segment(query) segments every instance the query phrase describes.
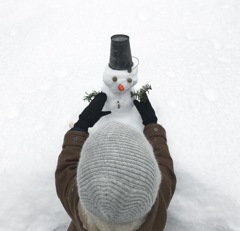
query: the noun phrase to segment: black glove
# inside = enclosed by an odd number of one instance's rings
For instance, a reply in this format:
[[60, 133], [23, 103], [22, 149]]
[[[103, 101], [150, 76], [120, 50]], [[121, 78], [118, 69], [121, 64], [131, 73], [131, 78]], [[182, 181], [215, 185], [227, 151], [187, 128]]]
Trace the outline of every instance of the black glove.
[[136, 100], [134, 100], [134, 104], [139, 112], [142, 118], [144, 126], [148, 125], [146, 124], [157, 123], [157, 117], [156, 117], [154, 109], [152, 107], [150, 102], [148, 98], [147, 99], [145, 102], [140, 102]]
[[107, 97], [105, 93], [99, 93], [83, 111], [79, 116], [79, 120], [74, 124], [74, 128], [82, 130], [87, 131], [89, 127], [93, 127], [96, 122], [103, 116], [107, 115], [111, 113], [111, 111], [102, 111], [102, 110], [107, 99]]

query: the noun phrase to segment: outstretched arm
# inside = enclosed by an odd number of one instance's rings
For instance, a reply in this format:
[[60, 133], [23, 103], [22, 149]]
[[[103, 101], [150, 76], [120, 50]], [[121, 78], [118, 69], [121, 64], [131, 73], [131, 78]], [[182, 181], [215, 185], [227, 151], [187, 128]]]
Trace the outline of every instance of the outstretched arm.
[[62, 150], [58, 158], [57, 167], [55, 174], [55, 181], [57, 194], [62, 204], [69, 216], [73, 218], [72, 215], [75, 214], [73, 210], [74, 208], [74, 204], [78, 198], [76, 182], [76, 173], [82, 147], [84, 143], [88, 136], [87, 132], [75, 131], [71, 131], [71, 130], [66, 133], [62, 147]]
[[173, 161], [171, 157], [167, 143], [166, 135], [166, 131], [165, 130], [161, 125], [157, 124], [148, 124], [150, 125], [146, 125], [144, 129], [144, 133], [146, 137], [152, 146], [154, 151], [154, 153], [160, 169], [162, 177], [162, 180], [160, 186], [160, 192], [163, 196], [165, 201], [166, 207], [168, 207], [174, 193], [176, 185], [176, 177], [174, 172]]
[[152, 146], [154, 151], [155, 156], [159, 166], [160, 172], [161, 170], [162, 179], [159, 192], [163, 195], [165, 202], [167, 208], [175, 191], [176, 183], [176, 177], [174, 171], [173, 165], [173, 161], [170, 154], [167, 143], [166, 132], [164, 128], [161, 125], [157, 124], [157, 118], [154, 110], [148, 98], [146, 102], [140, 102], [135, 99], [134, 103], [142, 118], [143, 122], [145, 126], [144, 133], [146, 137]]
[[58, 159], [57, 168], [55, 174], [55, 179], [57, 194], [69, 216], [71, 217], [77, 212], [73, 210], [76, 209], [76, 205], [79, 198], [78, 197], [76, 179], [77, 168], [79, 160], [82, 147], [88, 136], [88, 128], [93, 126], [101, 117], [110, 113], [111, 112], [103, 112], [102, 109], [104, 105], [107, 98], [106, 94], [100, 92], [95, 98], [83, 111], [79, 116], [79, 120], [75, 124], [73, 128], [69, 131], [65, 135], [61, 153], [60, 154]]

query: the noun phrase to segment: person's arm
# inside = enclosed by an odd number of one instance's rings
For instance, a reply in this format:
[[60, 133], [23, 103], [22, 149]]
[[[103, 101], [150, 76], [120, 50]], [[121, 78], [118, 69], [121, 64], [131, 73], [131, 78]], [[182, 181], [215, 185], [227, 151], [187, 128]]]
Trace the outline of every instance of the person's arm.
[[144, 133], [146, 137], [152, 146], [154, 151], [155, 156], [159, 166], [161, 172], [162, 178], [160, 186], [160, 192], [161, 192], [163, 196], [165, 201], [166, 207], [168, 207], [174, 193], [176, 185], [176, 177], [174, 172], [173, 161], [170, 154], [167, 143], [166, 135], [166, 131], [165, 130], [161, 125], [157, 124], [148, 124], [150, 125], [146, 125], [144, 129]]
[[154, 110], [148, 98], [145, 102], [140, 102], [135, 99], [134, 103], [142, 118], [143, 122], [145, 126], [144, 133], [146, 137], [152, 146], [154, 151], [155, 156], [159, 166], [160, 172], [161, 170], [162, 180], [160, 186], [160, 192], [163, 195], [165, 202], [167, 208], [175, 191], [176, 183], [176, 177], [174, 172], [173, 163], [172, 159], [170, 155], [167, 143], [166, 132], [164, 128], [161, 125], [157, 124], [157, 118]]
[[60, 154], [58, 159], [57, 168], [55, 174], [55, 181], [57, 194], [69, 216], [72, 217], [77, 211], [73, 211], [76, 207], [76, 201], [78, 201], [78, 197], [76, 181], [77, 168], [79, 160], [82, 147], [84, 143], [88, 136], [88, 128], [93, 126], [101, 117], [110, 113], [111, 112], [103, 112], [102, 109], [106, 101], [107, 97], [105, 93], [99, 93], [94, 99], [83, 111], [79, 116], [79, 120], [75, 123], [73, 128], [69, 131], [65, 135], [61, 153]]
[[79, 131], [71, 131], [71, 130], [66, 133], [62, 147], [62, 150], [58, 158], [57, 167], [55, 174], [55, 181], [57, 194], [62, 204], [66, 211], [71, 218], [73, 213], [72, 209], [74, 208], [73, 204], [75, 200], [77, 195], [76, 176], [76, 172], [80, 156], [80, 153], [83, 145], [88, 136], [88, 133]]

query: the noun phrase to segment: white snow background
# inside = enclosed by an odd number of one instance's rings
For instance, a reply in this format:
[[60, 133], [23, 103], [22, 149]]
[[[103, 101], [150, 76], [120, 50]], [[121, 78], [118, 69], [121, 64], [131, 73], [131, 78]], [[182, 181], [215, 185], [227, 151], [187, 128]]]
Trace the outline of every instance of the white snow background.
[[69, 128], [69, 123], [76, 121], [79, 113], [88, 105], [82, 100], [86, 93], [99, 89], [102, 85], [102, 74], [109, 60], [111, 35], [121, 32], [130, 36], [132, 54], [140, 59], [138, 88], [148, 82], [153, 88], [149, 97], [157, 113], [159, 121], [167, 130], [168, 142], [175, 166], [178, 182], [175, 195], [170, 206], [166, 231], [240, 231], [240, 117], [239, 96], [240, 90], [240, 0], [121, 0], [0, 0], [0, 198], [0, 231], [66, 231], [69, 219], [55, 193], [54, 174], [64, 135]]

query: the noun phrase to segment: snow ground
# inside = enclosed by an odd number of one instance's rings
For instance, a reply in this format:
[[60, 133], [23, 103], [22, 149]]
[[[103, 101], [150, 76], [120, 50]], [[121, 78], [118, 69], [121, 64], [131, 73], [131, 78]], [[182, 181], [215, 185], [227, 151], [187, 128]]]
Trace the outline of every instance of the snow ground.
[[0, 231], [54, 231], [65, 231], [69, 220], [56, 196], [54, 182], [54, 173], [64, 134], [69, 128], [68, 124], [76, 120], [79, 113], [87, 105], [82, 99], [86, 92], [100, 89], [102, 82], [102, 73], [109, 58], [110, 36], [117, 33], [124, 33], [130, 36], [132, 54], [140, 59], [138, 87], [146, 83], [152, 84], [153, 90], [150, 95], [150, 99], [158, 114], [159, 121], [167, 130], [169, 146], [174, 160], [178, 183], [176, 193], [169, 209], [169, 217], [165, 231], [238, 231], [240, 226], [239, 214], [240, 210], [240, 154], [239, 150], [240, 130], [239, 112], [240, 72], [240, 2], [236, 0], [143, 0], [123, 1], [107, 0], [102, 1], [92, 0], [0, 0], [0, 123], [1, 127], [0, 140]]

